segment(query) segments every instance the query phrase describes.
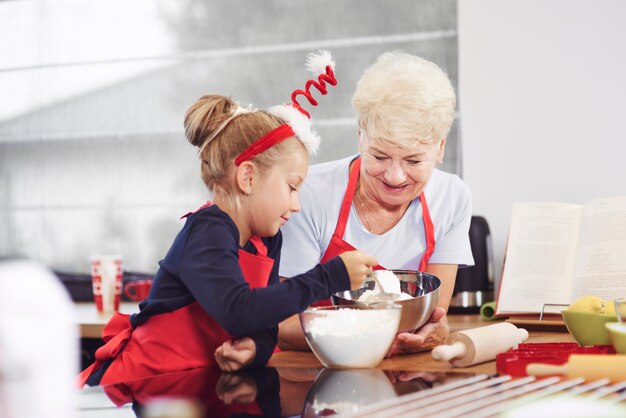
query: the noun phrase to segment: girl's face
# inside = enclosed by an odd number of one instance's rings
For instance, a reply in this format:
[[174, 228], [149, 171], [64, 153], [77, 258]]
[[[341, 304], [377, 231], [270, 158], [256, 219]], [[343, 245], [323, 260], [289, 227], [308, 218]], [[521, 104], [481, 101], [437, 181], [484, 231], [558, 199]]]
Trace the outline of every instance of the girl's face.
[[436, 144], [423, 144], [418, 142], [411, 148], [401, 147], [384, 140], [369, 138], [365, 131], [361, 131], [360, 138], [360, 149], [362, 156], [361, 174], [360, 179], [362, 189], [367, 197], [376, 201], [383, 206], [394, 206], [406, 204], [417, 197], [423, 190], [432, 173], [437, 161], [442, 158], [445, 150], [445, 139]]
[[306, 176], [308, 169], [308, 157], [306, 151], [300, 147], [297, 152], [266, 172], [254, 192], [251, 224], [251, 230], [254, 235], [267, 237], [275, 235], [281, 226], [288, 221], [292, 213], [300, 211], [300, 205], [298, 197], [298, 192]]

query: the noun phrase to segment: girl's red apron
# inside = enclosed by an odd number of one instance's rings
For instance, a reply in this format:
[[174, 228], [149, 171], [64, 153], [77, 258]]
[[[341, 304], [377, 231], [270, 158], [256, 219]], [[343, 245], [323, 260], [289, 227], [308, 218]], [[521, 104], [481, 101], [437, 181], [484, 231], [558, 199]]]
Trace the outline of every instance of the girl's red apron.
[[[343, 240], [344, 234], [352, 204], [358, 181], [361, 164], [361, 158], [359, 156], [354, 162], [350, 170], [348, 183], [341, 207], [337, 225], [330, 242], [321, 260], [322, 264], [330, 259], [347, 251], [356, 250], [353, 246]], [[428, 261], [434, 250], [435, 246], [434, 227], [432, 222], [424, 193], [419, 194], [419, 199], [422, 206], [422, 214], [424, 223], [426, 243], [426, 249], [421, 260], [418, 270], [425, 271]], [[326, 305], [331, 303], [327, 300], [315, 303], [315, 306]], [[377, 265], [373, 269], [384, 269], [384, 267]]]
[[[119, 383], [135, 379], [146, 378], [157, 374], [215, 365], [214, 352], [223, 342], [233, 339], [196, 301], [175, 311], [153, 316], [133, 330], [129, 321], [130, 315], [115, 312], [103, 330], [104, 345], [95, 352], [96, 361], [78, 376], [77, 383], [82, 388], [89, 376], [108, 360], [113, 359], [101, 380], [102, 385]], [[244, 277], [251, 288], [266, 287], [275, 261], [267, 255], [267, 249], [259, 237], [251, 237], [250, 240], [257, 250], [257, 255], [239, 249], [239, 261]], [[210, 203], [199, 208], [207, 207]]]

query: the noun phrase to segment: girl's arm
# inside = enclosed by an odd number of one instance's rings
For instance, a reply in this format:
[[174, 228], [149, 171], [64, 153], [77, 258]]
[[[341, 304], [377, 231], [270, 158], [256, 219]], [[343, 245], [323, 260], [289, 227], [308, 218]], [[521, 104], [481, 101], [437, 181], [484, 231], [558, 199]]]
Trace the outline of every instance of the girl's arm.
[[281, 283], [276, 283], [265, 288], [251, 289], [245, 280], [238, 263], [238, 244], [230, 225], [216, 222], [200, 222], [189, 233], [181, 259], [179, 275], [198, 303], [228, 332], [236, 336], [251, 335], [275, 326], [284, 319], [307, 308], [310, 304], [318, 300], [328, 298], [332, 293], [350, 289], [350, 281], [345, 265], [341, 259], [335, 258], [306, 272]]

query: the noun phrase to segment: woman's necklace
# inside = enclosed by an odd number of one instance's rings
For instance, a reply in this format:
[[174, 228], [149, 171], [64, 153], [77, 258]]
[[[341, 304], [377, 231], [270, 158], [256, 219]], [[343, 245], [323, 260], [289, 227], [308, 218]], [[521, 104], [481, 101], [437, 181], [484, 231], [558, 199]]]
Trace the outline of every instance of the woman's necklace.
[[368, 216], [368, 209], [365, 204], [364, 199], [361, 192], [359, 190], [358, 195], [359, 204], [364, 218], [365, 224], [366, 229], [371, 233], [376, 234], [382, 234], [388, 231], [394, 227], [399, 221], [402, 217], [405, 211], [400, 211], [391, 221], [383, 222], [378, 221], [376, 225], [380, 228], [375, 231], [370, 220]]
[[366, 209], [364, 205], [363, 200], [361, 197], [359, 200], [362, 211], [366, 225], [365, 225], [367, 230], [370, 232], [372, 232], [371, 224], [370, 224]]

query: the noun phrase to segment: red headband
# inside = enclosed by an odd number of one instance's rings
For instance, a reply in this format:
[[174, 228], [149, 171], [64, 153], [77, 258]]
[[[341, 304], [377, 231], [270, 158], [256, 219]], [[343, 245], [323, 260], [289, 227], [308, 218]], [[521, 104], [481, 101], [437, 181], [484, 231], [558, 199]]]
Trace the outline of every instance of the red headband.
[[243, 151], [235, 160], [235, 165], [238, 166], [243, 162], [253, 159], [257, 155], [263, 152], [274, 145], [290, 137], [295, 136], [294, 132], [290, 125], [284, 124], [269, 132], [258, 140], [256, 141]]
[[235, 160], [235, 165], [239, 166], [243, 161], [251, 160], [257, 155], [285, 139], [296, 136], [310, 153], [315, 154], [319, 145], [320, 139], [316, 132], [311, 128], [310, 115], [297, 101], [297, 96], [302, 95], [314, 106], [318, 104], [310, 92], [311, 87], [315, 87], [322, 95], [327, 94], [326, 83], [335, 86], [337, 82], [334, 73], [334, 62], [328, 50], [308, 55], [306, 66], [318, 78], [306, 81], [305, 90], [296, 90], [292, 92], [291, 98], [292, 102], [285, 105], [271, 107], [268, 111], [286, 123], [269, 132], [246, 148]]

